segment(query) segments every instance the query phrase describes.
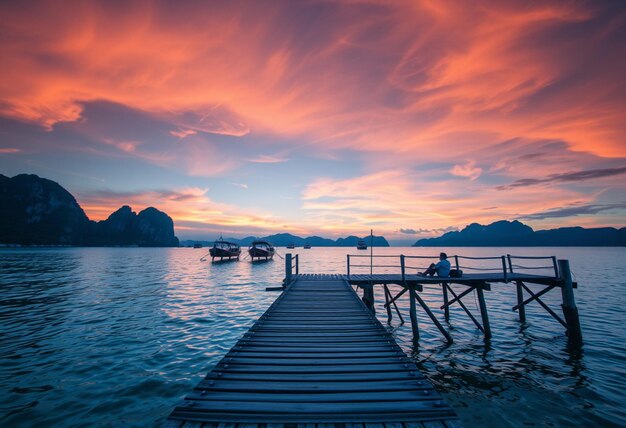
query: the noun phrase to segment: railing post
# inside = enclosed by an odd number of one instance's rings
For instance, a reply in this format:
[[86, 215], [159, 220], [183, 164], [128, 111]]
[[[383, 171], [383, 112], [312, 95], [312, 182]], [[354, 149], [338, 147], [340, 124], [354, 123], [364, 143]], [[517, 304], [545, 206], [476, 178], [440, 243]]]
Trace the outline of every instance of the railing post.
[[523, 294], [522, 281], [518, 280], [517, 279], [516, 284], [517, 299], [519, 318], [520, 322], [524, 322], [526, 321], [525, 310], [525, 306], [523, 305], [524, 299]]
[[416, 307], [416, 292], [414, 287], [412, 286], [409, 287], [406, 282], [405, 257], [404, 255], [400, 255], [401, 271], [401, 275], [403, 287], [409, 289], [410, 317], [414, 343], [417, 343], [419, 340], [419, 330], [417, 318]]
[[444, 319], [449, 322], [449, 318], [450, 318], [448, 302], [449, 301], [448, 292], [447, 288], [448, 286], [446, 282], [445, 282], [441, 284], [442, 286], [443, 297], [444, 303]]
[[560, 271], [563, 282], [561, 288], [563, 305], [562, 303], [562, 308], [565, 319], [567, 325], [568, 337], [571, 342], [576, 345], [582, 345], [582, 335], [579, 318], [574, 296], [572, 280], [569, 262], [568, 260], [558, 260], [559, 271]]
[[[417, 343], [419, 340], [419, 330], [416, 311], [416, 303], [415, 305], [416, 297], [416, 292], [413, 286], [410, 286], [409, 290], [410, 310], [410, 317], [414, 343]], [[404, 285], [406, 288], [407, 286], [405, 283]]]
[[507, 283], [508, 281], [507, 269], [505, 256], [501, 256], [502, 267], [503, 269], [504, 282]]
[[456, 255], [454, 256], [455, 262], [455, 266], [457, 270], [458, 271], [460, 267], [459, 268], [459, 264], [458, 255]]
[[560, 277], [559, 276], [559, 270], [556, 257], [554, 256], [552, 256], [551, 259], [552, 259], [555, 275], [556, 278]]
[[510, 254], [507, 254], [507, 258], [509, 270], [510, 273], [514, 273], [513, 270], [512, 259]]
[[296, 255], [295, 258], [296, 263], [295, 267], [295, 271], [296, 275], [299, 275], [299, 255]]
[[486, 340], [491, 338], [491, 333], [489, 320], [487, 310], [486, 302], [484, 296], [482, 285], [476, 288], [479, 306], [481, 314], [484, 331], [485, 336]]
[[350, 278], [350, 254], [348, 254], [346, 255], [347, 259], [347, 276], [349, 280]]
[[285, 256], [285, 286], [289, 285], [291, 281], [292, 271], [292, 254], [288, 252]]

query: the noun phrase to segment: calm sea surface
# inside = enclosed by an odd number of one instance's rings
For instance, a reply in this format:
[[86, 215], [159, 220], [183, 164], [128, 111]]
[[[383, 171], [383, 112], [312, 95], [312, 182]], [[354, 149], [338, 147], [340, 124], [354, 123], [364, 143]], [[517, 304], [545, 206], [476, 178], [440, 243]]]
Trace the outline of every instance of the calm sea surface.
[[[265, 291], [266, 286], [278, 286], [284, 275], [284, 262], [279, 258], [270, 263], [255, 264], [245, 261], [217, 264], [198, 260], [208, 249], [57, 248], [53, 249], [0, 249], [0, 426], [153, 426], [161, 424], [176, 404], [197, 384], [279, 294]], [[626, 426], [626, 248], [447, 248], [448, 253], [474, 256], [511, 254], [524, 255], [552, 255], [569, 260], [579, 287], [575, 292], [585, 343], [581, 351], [569, 349], [563, 327], [536, 304], [528, 306], [526, 324], [521, 324], [511, 308], [516, 302], [514, 285], [494, 284], [486, 296], [494, 339], [487, 343], [461, 308], [454, 306], [448, 326], [456, 342], [449, 347], [423, 312], [418, 313], [421, 331], [419, 347], [412, 344], [410, 325], [400, 326], [396, 316], [389, 327], [401, 345], [456, 410], [467, 427], [574, 426]], [[292, 249], [301, 256], [301, 273], [345, 273], [345, 254], [358, 251], [345, 248]], [[437, 255], [440, 249], [400, 248], [375, 249], [375, 254]], [[423, 297], [433, 309], [441, 304], [440, 288], [426, 288]], [[546, 294], [545, 300], [561, 315], [559, 289]], [[377, 292], [377, 311], [382, 323], [386, 323], [383, 294]], [[463, 302], [478, 316], [476, 298], [470, 294]], [[408, 322], [408, 299], [399, 299]]]

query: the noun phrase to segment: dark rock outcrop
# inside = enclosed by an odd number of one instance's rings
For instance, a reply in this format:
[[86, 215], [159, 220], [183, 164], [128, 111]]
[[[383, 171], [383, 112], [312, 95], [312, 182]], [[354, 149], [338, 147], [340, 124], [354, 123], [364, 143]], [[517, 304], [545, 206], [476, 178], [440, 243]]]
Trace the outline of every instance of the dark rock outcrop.
[[168, 215], [154, 208], [147, 208], [136, 215], [129, 206], [124, 206], [109, 216], [107, 220], [96, 222], [90, 221], [74, 197], [60, 185], [52, 181], [33, 175], [22, 174], [11, 178], [0, 175], [0, 244], [40, 245], [126, 246], [178, 246], [178, 240], [174, 235], [173, 221]]
[[482, 225], [475, 223], [469, 225], [460, 231], [449, 232], [437, 238], [422, 239], [416, 242], [413, 246], [440, 247], [467, 246], [598, 246], [626, 246], [626, 228], [617, 229], [613, 228], [593, 228], [587, 229], [580, 227], [573, 227], [536, 231], [518, 221], [499, 221], [488, 225]]
[[0, 242], [11, 244], [40, 245], [81, 245], [85, 243], [85, 238], [89, 228], [89, 220], [73, 196], [57, 183], [34, 175], [21, 174], [11, 178], [0, 175]]

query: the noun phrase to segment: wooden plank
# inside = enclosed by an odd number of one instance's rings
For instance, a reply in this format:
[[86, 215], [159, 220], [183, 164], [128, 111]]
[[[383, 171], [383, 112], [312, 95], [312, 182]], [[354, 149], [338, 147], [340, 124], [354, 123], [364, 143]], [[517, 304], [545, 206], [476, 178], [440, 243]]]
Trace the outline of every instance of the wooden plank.
[[229, 364], [246, 365], [279, 365], [283, 366], [292, 365], [326, 365], [347, 364], [364, 365], [362, 364], [374, 365], [382, 363], [393, 363], [404, 360], [404, 358], [392, 355], [381, 357], [366, 357], [358, 356], [350, 358], [326, 358], [322, 359], [316, 358], [297, 357], [291, 358], [274, 358], [273, 356], [269, 358], [261, 358], [238, 356], [229, 360]]
[[[334, 381], [367, 381], [390, 380], [400, 380], [421, 379], [424, 377], [418, 372], [397, 371], [388, 373], [384, 372], [377, 372], [363, 373], [359, 372], [349, 373], [243, 373], [221, 372], [211, 372], [207, 378], [210, 379], [244, 380], [277, 380], [294, 382], [311, 381], [323, 382]], [[408, 373], [414, 373], [412, 376]]]
[[302, 393], [279, 393], [259, 392], [223, 391], [212, 389], [210, 394], [206, 393], [192, 392], [186, 398], [187, 400], [202, 401], [231, 401], [270, 402], [293, 403], [325, 403], [331, 401], [335, 403], [380, 402], [391, 401], [395, 402], [406, 401], [414, 402], [423, 401], [431, 401], [434, 399], [440, 399], [441, 397], [432, 393], [425, 395], [423, 391], [413, 390], [362, 392], [348, 392]]
[[435, 411], [439, 408], [434, 405], [438, 400], [403, 401], [389, 402], [350, 402], [300, 403], [272, 402], [266, 401], [260, 402], [216, 401], [193, 401], [194, 405], [189, 406], [187, 401], [183, 402], [181, 410], [194, 412], [207, 411], [249, 413], [253, 412], [261, 415], [274, 414], [290, 414], [309, 413], [324, 414], [359, 413], [363, 414], [385, 412], [400, 412]]
[[307, 373], [359, 373], [382, 372], [390, 373], [397, 372], [405, 372], [409, 368], [402, 365], [404, 364], [392, 363], [383, 363], [374, 365], [352, 364], [343, 364], [311, 366], [279, 365], [228, 365], [228, 368], [220, 367], [216, 368], [224, 373], [252, 373], [256, 374], [271, 373], [279, 374], [286, 373], [304, 374]]
[[444, 421], [423, 421], [422, 424], [424, 428], [446, 428], [446, 427], [443, 422]]
[[234, 358], [238, 357], [253, 358], [268, 358], [279, 361], [282, 359], [299, 358], [312, 358], [316, 361], [322, 361], [325, 359], [352, 358], [368, 359], [372, 358], [404, 356], [406, 355], [402, 352], [391, 350], [364, 352], [355, 351], [351, 352], [336, 352], [330, 351], [327, 353], [317, 353], [314, 355], [309, 352], [284, 352], [279, 354], [272, 352], [259, 352], [245, 348], [239, 351], [232, 351], [227, 354], [228, 357]]
[[211, 391], [215, 390], [222, 391], [260, 392], [281, 393], [291, 392], [296, 393], [337, 392], [368, 392], [388, 391], [411, 390], [419, 391], [423, 389], [433, 389], [429, 382], [418, 380], [390, 380], [384, 379], [376, 381], [362, 382], [342, 381], [332, 381], [320, 382], [316, 380], [306, 382], [302, 381], [297, 383], [285, 381], [270, 380], [264, 381], [237, 380], [221, 379], [215, 379], [212, 384], [207, 380], [203, 380], [196, 386], [196, 391]]

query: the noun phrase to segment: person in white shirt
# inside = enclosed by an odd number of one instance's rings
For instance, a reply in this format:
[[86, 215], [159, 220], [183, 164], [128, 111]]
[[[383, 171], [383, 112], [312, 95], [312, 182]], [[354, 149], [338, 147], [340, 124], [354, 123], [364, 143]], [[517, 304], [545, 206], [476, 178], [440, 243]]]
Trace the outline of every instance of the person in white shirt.
[[435, 264], [431, 264], [428, 269], [424, 272], [419, 274], [425, 276], [427, 275], [434, 276], [435, 272], [439, 277], [448, 277], [450, 273], [451, 266], [449, 261], [447, 259], [447, 253], [441, 252], [439, 258], [440, 258], [439, 262]]

